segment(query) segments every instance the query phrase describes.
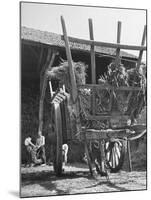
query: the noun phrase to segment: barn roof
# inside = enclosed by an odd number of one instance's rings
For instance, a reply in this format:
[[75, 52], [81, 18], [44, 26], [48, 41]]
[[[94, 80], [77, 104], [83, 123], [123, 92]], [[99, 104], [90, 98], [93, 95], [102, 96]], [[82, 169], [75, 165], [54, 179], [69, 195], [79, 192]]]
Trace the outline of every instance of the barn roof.
[[[31, 42], [47, 45], [55, 47], [65, 47], [64, 41], [61, 39], [61, 35], [55, 33], [44, 31], [37, 30], [32, 28], [22, 27], [21, 28], [21, 39], [26, 41]], [[115, 50], [114, 48], [100, 47], [96, 46], [98, 47], [95, 47], [95, 52], [99, 54], [111, 55], [114, 56], [115, 54]], [[86, 45], [77, 43], [70, 42], [70, 45], [71, 49], [75, 50], [86, 51], [90, 51], [90, 45]], [[125, 57], [129, 58], [136, 59], [137, 57], [133, 55], [123, 51], [121, 51], [120, 54], [123, 57]]]

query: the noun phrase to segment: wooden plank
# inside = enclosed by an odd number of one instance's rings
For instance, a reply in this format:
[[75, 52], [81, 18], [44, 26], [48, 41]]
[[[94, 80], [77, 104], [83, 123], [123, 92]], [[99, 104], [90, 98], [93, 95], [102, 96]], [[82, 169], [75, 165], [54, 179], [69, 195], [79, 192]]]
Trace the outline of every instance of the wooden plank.
[[[118, 21], [117, 34], [117, 44], [120, 44], [121, 34], [121, 23], [122, 22]], [[117, 66], [120, 62], [120, 48], [117, 48], [116, 51], [116, 59], [115, 60]]]
[[[143, 50], [143, 51], [147, 49], [145, 46], [130, 45], [120, 44], [114, 43], [110, 43], [98, 41], [89, 40], [76, 38], [74, 37], [69, 37], [68, 35], [68, 40], [71, 42], [73, 42], [81, 44], [91, 45], [93, 44], [95, 46], [99, 46], [111, 48], [117, 48], [131, 50]], [[63, 39], [64, 39], [63, 35], [62, 38]]]
[[[68, 36], [69, 43], [70, 42], [74, 42], [76, 43], [89, 45], [94, 44], [94, 46], [99, 46], [111, 48], [115, 48], [115, 49], [119, 47], [121, 49], [134, 50], [138, 50], [138, 51], [142, 50], [145, 51], [147, 50], [146, 46], [132, 45], [119, 44], [115, 43], [110, 43], [98, 41], [93, 41], [84, 39], [80, 39], [75, 37], [72, 37]], [[37, 41], [26, 40], [22, 39], [22, 43], [29, 45], [36, 46], [42, 46], [50, 48], [48, 47], [50, 47], [58, 49], [59, 48], [63, 48], [64, 46], [51, 45], [49, 44], [41, 43]], [[62, 40], [64, 40], [64, 36], [61, 36]]]
[[[146, 38], [147, 27], [145, 24], [144, 29], [144, 30], [142, 38], [141, 46], [144, 46]], [[140, 66], [143, 54], [143, 50], [140, 50], [138, 59], [137, 64], [137, 68], [141, 67]]]
[[95, 140], [110, 139], [118, 139], [116, 138], [123, 139], [124, 137], [128, 137], [132, 134], [129, 132], [128, 133], [128, 129], [112, 130], [113, 129], [109, 130], [98, 130], [92, 129], [88, 129], [83, 132], [81, 132], [80, 137], [81, 135], [81, 140]]
[[97, 91], [97, 89], [99, 89], [106, 90], [104, 89], [108, 90], [112, 90], [117, 91], [115, 90], [119, 91], [117, 90], [132, 91], [143, 91], [143, 89], [139, 87], [134, 87], [130, 86], [128, 87], [126, 86], [114, 87], [110, 85], [106, 86], [108, 85], [104, 85], [92, 84], [86, 84], [84, 85], [78, 85], [78, 89], [82, 88], [85, 89], [83, 88], [89, 89], [90, 88], [91, 89], [95, 87]]
[[104, 120], [102, 119], [106, 120], [104, 119], [109, 119], [113, 116], [109, 115], [103, 115], [103, 112], [101, 116], [101, 114], [99, 115], [91, 115], [87, 116], [87, 119], [90, 120]]
[[[101, 114], [97, 115], [91, 115], [87, 116], [87, 119], [90, 120], [102, 120], [105, 119], [103, 120], [109, 119], [114, 117], [112, 114], [112, 112], [107, 113], [107, 114], [102, 112]], [[119, 113], [119, 114], [116, 115], [116, 117], [118, 117], [122, 118], [127, 116], [128, 115], [123, 115]]]
[[64, 36], [65, 44], [66, 52], [69, 65], [69, 71], [70, 75], [71, 87], [72, 87], [71, 94], [73, 102], [75, 102], [77, 98], [77, 89], [75, 76], [73, 63], [70, 49], [69, 44], [68, 38], [67, 35], [66, 27], [65, 22], [63, 16], [61, 16], [61, 20], [62, 28]]

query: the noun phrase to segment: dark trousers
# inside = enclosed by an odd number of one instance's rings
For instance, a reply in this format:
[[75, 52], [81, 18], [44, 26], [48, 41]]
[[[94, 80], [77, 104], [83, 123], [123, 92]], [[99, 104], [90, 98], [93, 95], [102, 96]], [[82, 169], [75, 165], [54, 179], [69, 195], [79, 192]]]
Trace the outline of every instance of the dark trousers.
[[42, 163], [45, 163], [46, 165], [46, 159], [45, 152], [45, 148], [46, 147], [42, 146], [37, 150], [37, 158], [42, 159]]
[[35, 164], [41, 164], [41, 159], [37, 159], [36, 152], [36, 150], [30, 146], [27, 146], [28, 158], [28, 164], [34, 163]]

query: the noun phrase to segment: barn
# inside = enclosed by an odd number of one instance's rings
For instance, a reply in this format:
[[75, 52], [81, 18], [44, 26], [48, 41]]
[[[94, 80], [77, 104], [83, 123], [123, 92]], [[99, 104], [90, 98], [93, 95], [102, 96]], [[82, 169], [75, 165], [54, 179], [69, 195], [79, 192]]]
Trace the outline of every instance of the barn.
[[[59, 59], [66, 59], [65, 46], [64, 42], [61, 38], [61, 35], [44, 31], [37, 30], [25, 27], [21, 27], [21, 70], [22, 80], [29, 79], [37, 79], [39, 78], [39, 74], [45, 62], [48, 51], [48, 49], [50, 49], [57, 52], [53, 65], [53, 66], [57, 66], [60, 62], [61, 60]], [[96, 47], [95, 49], [96, 59], [96, 72], [97, 76], [102, 73], [106, 71], [106, 68], [111, 61], [111, 60], [115, 58], [116, 50], [113, 48], [100, 47]], [[76, 61], [81, 61], [88, 65], [88, 77], [90, 77], [90, 62], [91, 64], [90, 57], [90, 46], [76, 43], [70, 42], [71, 51], [72, 53], [73, 61], [78, 62]], [[137, 60], [137, 57], [133, 55], [123, 51], [121, 51], [120, 54], [121, 59], [123, 64], [128, 68], [134, 67]], [[88, 78], [88, 82], [90, 82], [90, 78]]]

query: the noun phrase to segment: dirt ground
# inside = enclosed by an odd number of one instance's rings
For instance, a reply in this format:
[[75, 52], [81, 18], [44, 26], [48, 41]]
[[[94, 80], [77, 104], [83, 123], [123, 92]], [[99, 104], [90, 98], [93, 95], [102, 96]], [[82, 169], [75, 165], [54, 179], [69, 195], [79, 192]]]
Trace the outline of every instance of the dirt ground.
[[117, 173], [113, 173], [109, 175], [109, 181], [104, 177], [100, 177], [99, 175], [95, 175], [95, 179], [91, 177], [87, 166], [82, 164], [69, 165], [65, 167], [65, 170], [61, 177], [56, 177], [53, 171], [53, 166], [47, 166], [31, 167], [29, 168], [21, 167], [21, 197], [39, 196], [58, 195], [73, 194], [92, 193], [103, 192], [118, 191], [141, 190], [145, 190], [147, 186], [146, 181], [146, 171], [131, 171], [133, 172], [123, 171], [123, 170]]

